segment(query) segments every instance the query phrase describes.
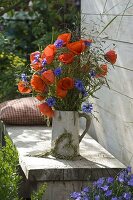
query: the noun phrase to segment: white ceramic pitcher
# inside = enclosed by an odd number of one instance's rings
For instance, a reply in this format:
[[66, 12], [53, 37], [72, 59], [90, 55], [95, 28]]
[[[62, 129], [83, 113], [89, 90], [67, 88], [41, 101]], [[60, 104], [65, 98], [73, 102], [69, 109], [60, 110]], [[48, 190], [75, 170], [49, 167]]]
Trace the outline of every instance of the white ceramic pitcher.
[[[55, 111], [55, 114], [53, 118], [52, 125], [52, 147], [55, 157], [63, 159], [72, 159], [78, 155], [79, 155], [79, 144], [84, 136], [88, 130], [91, 122], [91, 120], [90, 116], [84, 113], [80, 113], [76, 111]], [[80, 136], [79, 133], [79, 118], [81, 117], [85, 117], [86, 119], [86, 127], [82, 134]]]

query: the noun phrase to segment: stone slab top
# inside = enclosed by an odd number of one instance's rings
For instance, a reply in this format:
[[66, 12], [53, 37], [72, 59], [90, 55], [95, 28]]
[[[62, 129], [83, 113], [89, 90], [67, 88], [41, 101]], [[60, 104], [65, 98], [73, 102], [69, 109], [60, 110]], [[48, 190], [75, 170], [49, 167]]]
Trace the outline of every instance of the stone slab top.
[[[91, 137], [87, 133], [80, 144], [80, 156], [75, 159], [74, 161], [57, 159], [51, 156], [44, 158], [35, 157], [34, 154], [50, 150], [51, 138], [51, 127], [39, 126], [7, 126], [6, 128], [9, 135], [17, 149], [19, 154], [19, 162], [22, 169], [27, 179], [31, 181], [44, 181], [67, 180], [95, 180], [100, 177], [105, 176], [114, 176], [123, 168], [125, 168], [125, 166], [113, 156]], [[29, 157], [29, 154], [34, 155]]]

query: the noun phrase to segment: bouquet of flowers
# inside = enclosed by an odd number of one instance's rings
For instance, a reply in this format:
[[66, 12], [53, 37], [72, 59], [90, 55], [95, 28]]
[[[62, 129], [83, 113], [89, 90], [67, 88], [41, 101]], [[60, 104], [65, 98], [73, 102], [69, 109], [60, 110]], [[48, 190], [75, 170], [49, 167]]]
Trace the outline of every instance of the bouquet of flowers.
[[[101, 88], [102, 85], [106, 83], [106, 77], [108, 70], [108, 63], [113, 65], [116, 61], [117, 57], [116, 51], [112, 50], [105, 52], [100, 48], [96, 48], [92, 45], [96, 42], [91, 39], [81, 39], [77, 38], [71, 33], [63, 33], [57, 37], [57, 40], [52, 44], [47, 45], [42, 52], [38, 51], [31, 53], [30, 58], [30, 66], [32, 70], [32, 75], [30, 78], [25, 75], [27, 74], [22, 74], [21, 78], [22, 78], [18, 84], [18, 90], [23, 94], [27, 93], [31, 93], [41, 102], [38, 106], [40, 112], [48, 117], [53, 117], [54, 113], [54, 110], [69, 111], [77, 111], [81, 110], [87, 113], [91, 113], [93, 108], [92, 103], [89, 101], [90, 97], [94, 97], [94, 93]], [[86, 104], [82, 104], [82, 103], [86, 101]]]

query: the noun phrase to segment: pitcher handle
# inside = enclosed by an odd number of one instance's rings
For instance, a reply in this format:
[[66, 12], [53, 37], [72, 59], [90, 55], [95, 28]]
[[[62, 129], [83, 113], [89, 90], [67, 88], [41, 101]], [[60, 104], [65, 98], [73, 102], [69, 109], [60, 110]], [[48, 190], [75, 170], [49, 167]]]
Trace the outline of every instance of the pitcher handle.
[[80, 113], [79, 111], [79, 117], [84, 117], [86, 120], [86, 127], [82, 134], [79, 136], [79, 143], [80, 143], [87, 132], [89, 128], [91, 123], [91, 119], [90, 116], [85, 113]]

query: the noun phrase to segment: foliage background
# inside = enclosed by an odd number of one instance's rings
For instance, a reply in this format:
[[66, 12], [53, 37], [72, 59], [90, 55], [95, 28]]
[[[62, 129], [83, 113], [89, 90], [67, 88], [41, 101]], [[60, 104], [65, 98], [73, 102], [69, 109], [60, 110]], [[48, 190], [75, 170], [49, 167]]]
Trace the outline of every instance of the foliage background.
[[70, 1], [60, 0], [55, 1], [51, 0], [26, 0], [22, 1], [16, 0], [11, 1], [9, 0], [1, 0], [0, 3], [0, 65], [0, 69], [1, 73], [0, 82], [0, 102], [10, 99], [18, 98], [20, 95], [17, 91], [17, 82], [20, 77], [21, 72], [25, 72], [29, 73], [29, 68], [25, 66], [29, 65], [29, 57], [30, 53], [40, 49], [43, 49], [46, 44], [50, 43], [54, 40], [53, 33], [55, 38], [59, 33], [59, 32], [63, 32], [68, 29], [74, 29], [76, 25], [77, 18], [80, 8], [79, 4], [75, 4], [80, 1], [76, 1], [68, 0]]
[[6, 139], [6, 147], [2, 147], [0, 150], [0, 198], [3, 200], [18, 200], [18, 190], [21, 178], [18, 174], [18, 155], [16, 150], [11, 141], [7, 138]]
[[[11, 140], [7, 137], [5, 137], [6, 145], [7, 146], [1, 147], [0, 145], [0, 199], [5, 200], [22, 200], [21, 196], [20, 198], [19, 189], [21, 188], [21, 184], [22, 178], [19, 173], [19, 166], [18, 168], [19, 163], [18, 154], [16, 149]], [[46, 190], [47, 186], [44, 182], [38, 189], [38, 191], [33, 191], [33, 193], [31, 195], [31, 200], [42, 200], [43, 195]]]

